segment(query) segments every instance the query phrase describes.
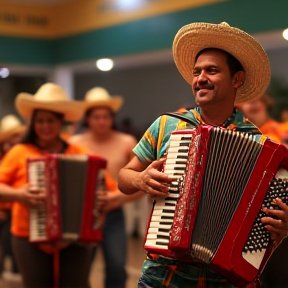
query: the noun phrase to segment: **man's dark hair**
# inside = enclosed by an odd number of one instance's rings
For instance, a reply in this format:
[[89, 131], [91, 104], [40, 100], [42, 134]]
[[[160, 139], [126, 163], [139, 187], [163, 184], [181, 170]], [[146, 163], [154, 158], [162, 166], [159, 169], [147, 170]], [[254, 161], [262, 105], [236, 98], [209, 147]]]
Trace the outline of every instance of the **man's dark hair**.
[[236, 72], [240, 71], [244, 71], [244, 69], [240, 62], [232, 55], [226, 51], [218, 48], [206, 48], [198, 52], [195, 58], [195, 62], [196, 62], [199, 56], [203, 53], [207, 51], [208, 51], [212, 50], [221, 52], [226, 55], [227, 62], [230, 72], [231, 76], [233, 76]]
[[[35, 119], [37, 111], [40, 111], [37, 109], [36, 108], [33, 112], [31, 119], [31, 121], [26, 133], [23, 138], [21, 142], [23, 144], [35, 144], [36, 142], [37, 136], [35, 132], [34, 123], [35, 125]], [[54, 114], [58, 119], [63, 121], [64, 119], [64, 115], [60, 113], [49, 111], [50, 112]]]
[[[87, 120], [91, 115], [94, 110], [98, 108], [96, 107], [92, 107], [88, 109], [87, 110], [84, 115], [82, 123], [80, 126], [81, 126], [81, 130], [87, 128], [89, 128], [88, 122]], [[108, 108], [106, 109], [110, 112], [112, 119], [113, 117], [113, 123], [111, 128], [114, 130], [118, 130], [116, 128], [115, 118], [115, 114], [109, 107], [103, 106], [98, 107], [101, 108]]]

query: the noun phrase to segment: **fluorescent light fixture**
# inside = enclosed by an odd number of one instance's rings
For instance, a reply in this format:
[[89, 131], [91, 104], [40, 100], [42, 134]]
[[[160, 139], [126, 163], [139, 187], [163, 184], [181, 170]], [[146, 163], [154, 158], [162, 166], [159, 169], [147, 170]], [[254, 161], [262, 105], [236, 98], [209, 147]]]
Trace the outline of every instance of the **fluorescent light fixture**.
[[282, 34], [284, 39], [288, 41], [288, 28], [284, 30]]
[[113, 60], [106, 58], [102, 58], [104, 59], [100, 59], [96, 61], [96, 65], [99, 70], [104, 71], [108, 71], [112, 69], [114, 65]]

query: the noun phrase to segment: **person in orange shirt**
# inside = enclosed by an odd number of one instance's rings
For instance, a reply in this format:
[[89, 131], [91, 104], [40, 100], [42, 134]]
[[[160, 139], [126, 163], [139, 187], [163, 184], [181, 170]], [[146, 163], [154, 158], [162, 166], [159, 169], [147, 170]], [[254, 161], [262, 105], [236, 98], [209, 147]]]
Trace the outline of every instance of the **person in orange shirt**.
[[[7, 255], [11, 256], [13, 276], [17, 275], [18, 270], [13, 253], [12, 253], [10, 228], [11, 222], [11, 207], [12, 203], [8, 203], [0, 203], [0, 252], [0, 275], [4, 270], [4, 260]], [[24, 134], [26, 130], [26, 126], [22, 124], [16, 116], [12, 114], [8, 114], [3, 117], [0, 122], [0, 149], [1, 159], [15, 144], [19, 143]], [[7, 272], [5, 275], [7, 276]]]
[[59, 153], [67, 155], [72, 154], [86, 154], [84, 150], [72, 144], [65, 142], [60, 136], [62, 125], [64, 120], [73, 121], [79, 120], [82, 116], [83, 111], [82, 106], [74, 101], [70, 101], [62, 88], [52, 83], [46, 83], [40, 87], [34, 96], [26, 93], [20, 93], [15, 100], [16, 107], [20, 115], [30, 123], [27, 133], [20, 144], [13, 147], [4, 157], [0, 166], [0, 197], [1, 201], [15, 201], [12, 208], [12, 223], [11, 227], [12, 237], [12, 245], [25, 288], [47, 288], [54, 287], [54, 276], [53, 263], [55, 255], [59, 255], [60, 274], [59, 277], [59, 287], [89, 287], [89, 272], [92, 254], [92, 248], [86, 245], [71, 244], [64, 247], [55, 245], [46, 246], [29, 243], [29, 223], [28, 219], [29, 215], [29, 207], [34, 207], [41, 206], [45, 201], [46, 195], [37, 191], [31, 191], [27, 182], [27, 158], [45, 157], [48, 153]]
[[274, 100], [269, 94], [265, 94], [259, 99], [257, 99], [251, 102], [247, 102], [242, 104], [238, 104], [238, 109], [242, 110], [244, 116], [248, 118], [251, 122], [257, 126], [263, 134], [263, 135], [268, 136], [272, 140], [280, 143], [282, 142], [281, 129], [280, 123], [271, 118], [269, 114], [269, 110], [274, 104]]

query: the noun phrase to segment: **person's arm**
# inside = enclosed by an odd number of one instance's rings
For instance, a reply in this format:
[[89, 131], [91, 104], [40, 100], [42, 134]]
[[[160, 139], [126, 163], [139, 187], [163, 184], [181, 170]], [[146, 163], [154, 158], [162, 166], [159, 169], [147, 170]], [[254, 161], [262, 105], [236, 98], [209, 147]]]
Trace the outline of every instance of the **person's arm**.
[[33, 206], [31, 207], [39, 206], [43, 205], [44, 201], [45, 201], [46, 195], [40, 191], [37, 190], [29, 191], [29, 187], [28, 184], [20, 188], [14, 188], [11, 186], [4, 183], [0, 183], [0, 202], [20, 202], [27, 206]]
[[110, 191], [106, 193], [101, 193], [98, 197], [98, 207], [105, 212], [108, 212], [119, 208], [124, 204], [135, 200], [144, 196], [146, 194], [143, 192], [139, 191], [131, 195], [126, 195], [121, 192], [118, 190], [114, 191]]
[[137, 156], [134, 156], [130, 162], [126, 166], [120, 170], [118, 177], [118, 186], [119, 190], [125, 194], [130, 195], [135, 193], [138, 191], [142, 191], [148, 194], [152, 198], [163, 198], [167, 197], [170, 185], [173, 179], [161, 172], [160, 172], [163, 166], [164, 159], [157, 160], [149, 164], [151, 165], [142, 163]]

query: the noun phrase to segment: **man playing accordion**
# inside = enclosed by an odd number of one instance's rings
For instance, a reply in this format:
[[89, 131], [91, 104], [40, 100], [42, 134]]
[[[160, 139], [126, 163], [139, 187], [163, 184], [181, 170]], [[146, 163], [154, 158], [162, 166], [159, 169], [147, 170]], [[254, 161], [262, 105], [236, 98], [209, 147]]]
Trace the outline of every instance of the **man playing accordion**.
[[[161, 172], [169, 144], [171, 132], [177, 130], [188, 128], [188, 121], [191, 128], [206, 125], [214, 126], [251, 135], [261, 141], [261, 133], [256, 126], [246, 120], [241, 112], [234, 108], [235, 103], [240, 103], [253, 100], [262, 96], [268, 87], [270, 79], [270, 65], [266, 54], [258, 42], [248, 34], [225, 23], [218, 24], [200, 23], [194, 23], [182, 27], [176, 35], [173, 44], [173, 54], [175, 63], [180, 73], [191, 86], [197, 107], [181, 114], [178, 119], [169, 115], [161, 115], [148, 129], [134, 150], [135, 156], [120, 172], [118, 185], [120, 190], [126, 194], [132, 194], [139, 190], [145, 191], [153, 200], [162, 199], [167, 197], [173, 178]], [[148, 253], [142, 269], [143, 273], [138, 282], [138, 287], [176, 287], [236, 287], [234, 283], [219, 273], [208, 267], [192, 261], [183, 261], [159, 255]], [[273, 202], [278, 206], [278, 210], [263, 208], [262, 210], [266, 215], [260, 219], [268, 231], [275, 247], [287, 236], [288, 226], [288, 207], [278, 196]], [[258, 279], [252, 285], [258, 286]]]

